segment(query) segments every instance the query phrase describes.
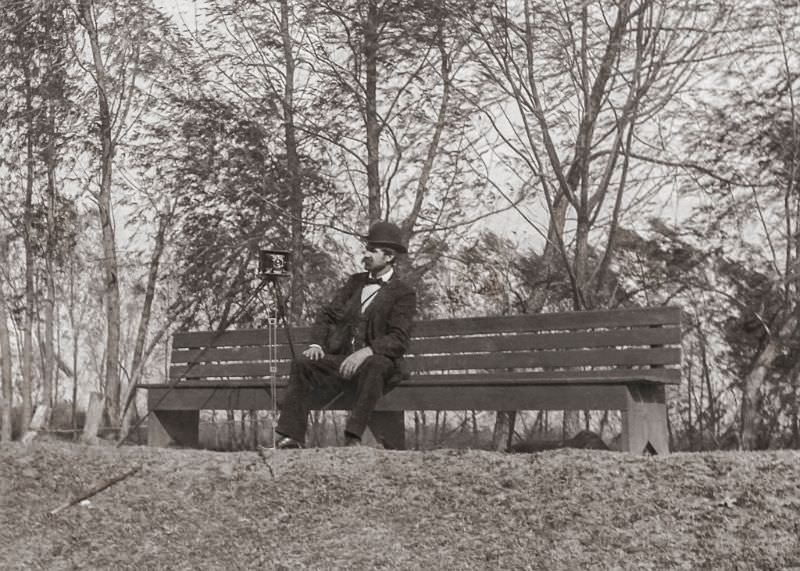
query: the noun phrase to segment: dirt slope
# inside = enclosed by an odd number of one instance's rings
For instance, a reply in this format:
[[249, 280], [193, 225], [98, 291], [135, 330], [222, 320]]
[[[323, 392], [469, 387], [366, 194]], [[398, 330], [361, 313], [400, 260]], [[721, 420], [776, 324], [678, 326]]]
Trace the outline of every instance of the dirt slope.
[[[121, 449], [42, 442], [26, 448], [16, 444], [0, 446], [0, 568], [5, 569], [464, 569], [800, 569], [800, 452], [680, 454], [649, 459], [616, 452], [562, 450], [530, 455], [508, 455], [479, 451], [395, 452], [366, 448], [231, 453], [127, 447]], [[53, 516], [48, 513], [76, 493], [141, 464], [140, 472], [94, 496], [86, 505], [76, 505]]]

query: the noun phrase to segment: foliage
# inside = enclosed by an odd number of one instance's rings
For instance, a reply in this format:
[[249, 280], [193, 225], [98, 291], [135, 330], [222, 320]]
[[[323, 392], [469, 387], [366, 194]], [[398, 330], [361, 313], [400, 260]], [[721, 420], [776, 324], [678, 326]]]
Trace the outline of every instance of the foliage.
[[[190, 299], [203, 308], [204, 315], [195, 317], [190, 310], [185, 316], [187, 325], [199, 317], [203, 321], [218, 323], [233, 298], [242, 303], [252, 292], [259, 248], [287, 247], [289, 239], [285, 200], [288, 192], [285, 163], [274, 138], [266, 127], [273, 118], [260, 114], [258, 110], [246, 112], [235, 104], [208, 98], [175, 101], [182, 110], [182, 119], [176, 126], [175, 173], [170, 190], [177, 196], [178, 224], [175, 234], [177, 287]], [[325, 190], [326, 184], [312, 169], [305, 169], [301, 184], [312, 197], [315, 189]], [[245, 315], [240, 323], [252, 322], [254, 315]]]
[[684, 195], [700, 203], [688, 221], [688, 228], [704, 241], [704, 250], [720, 251], [714, 270], [716, 279], [711, 294], [723, 297], [719, 304], [728, 306], [728, 317], [719, 324], [742, 395], [743, 443], [751, 448], [769, 446], [777, 428], [791, 431], [791, 441], [799, 443], [796, 389], [800, 367], [796, 355], [798, 308], [797, 304], [798, 230], [798, 135], [796, 78], [800, 63], [796, 46], [798, 15], [795, 6], [765, 1], [761, 6], [747, 6], [741, 17], [754, 32], [737, 37], [733, 47], [751, 55], [716, 70], [715, 97], [700, 104], [692, 116], [698, 127], [685, 133], [698, 177], [683, 182]]

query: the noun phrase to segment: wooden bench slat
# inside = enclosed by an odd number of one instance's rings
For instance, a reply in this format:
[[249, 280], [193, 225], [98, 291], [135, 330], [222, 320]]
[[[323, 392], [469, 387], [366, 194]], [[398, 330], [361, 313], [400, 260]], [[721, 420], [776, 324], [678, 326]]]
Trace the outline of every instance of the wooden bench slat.
[[457, 336], [422, 339], [413, 339], [409, 353], [415, 355], [438, 353], [484, 352], [503, 351], [526, 351], [627, 346], [675, 345], [680, 343], [681, 333], [678, 327], [658, 328], [639, 328], [627, 330], [595, 331], [586, 331], [559, 333], [529, 333], [514, 335], [485, 335], [466, 337]]
[[[180, 365], [170, 366], [169, 374], [171, 379], [185, 377], [186, 379], [211, 378], [225, 379], [230, 378], [250, 377], [265, 378], [271, 376], [266, 363], [254, 363], [208, 364], [200, 364], [192, 366]], [[289, 371], [289, 362], [283, 362], [278, 364], [278, 375], [287, 375]]]
[[526, 368], [535, 368], [539, 367], [550, 368], [589, 366], [629, 366], [668, 365], [680, 362], [680, 348], [654, 348], [652, 349], [598, 349], [528, 352], [453, 354], [415, 356], [409, 359], [411, 369], [418, 371], [478, 369]]
[[[655, 349], [629, 349], [621, 350], [613, 349], [499, 353], [480, 353], [457, 355], [426, 355], [407, 359], [412, 371], [457, 371], [471, 369], [551, 368], [587, 366], [629, 366], [672, 365], [680, 362], [680, 350], [676, 348], [657, 348]], [[182, 365], [170, 366], [170, 378], [178, 378], [186, 374], [187, 378], [218, 377], [261, 377], [269, 375], [268, 363], [264, 362], [241, 362], [237, 363]], [[287, 374], [289, 367], [288, 360], [277, 363], [278, 374]]]
[[596, 369], [584, 371], [574, 370], [519, 372], [496, 371], [490, 372], [458, 373], [446, 375], [427, 375], [423, 373], [413, 375], [410, 379], [403, 381], [403, 384], [443, 385], [469, 383], [475, 381], [487, 384], [512, 384], [518, 382], [590, 382], [624, 382], [634, 380], [647, 380], [672, 384], [680, 382], [681, 369], [673, 368], [647, 369], [615, 369]]
[[[674, 326], [653, 328], [636, 328], [623, 330], [556, 333], [532, 333], [516, 335], [505, 335], [433, 338], [412, 340], [410, 353], [416, 355], [428, 353], [449, 353], [555, 349], [612, 347], [617, 346], [642, 346], [679, 344], [681, 339], [680, 329]], [[268, 350], [266, 346], [247, 346], [241, 347], [207, 348], [190, 350], [184, 349], [174, 350], [172, 354], [172, 363], [188, 363], [198, 358], [202, 362], [262, 361], [268, 359]], [[276, 352], [278, 359], [288, 359], [292, 355], [289, 345], [277, 345]], [[302, 347], [295, 346], [295, 350], [299, 351]]]
[[[247, 346], [235, 348], [231, 347], [202, 349], [180, 350], [174, 350], [171, 355], [171, 363], [191, 363], [197, 359], [199, 363], [218, 362], [267, 361], [268, 357], [268, 347]], [[291, 356], [289, 345], [277, 346], [277, 358], [280, 360], [288, 360]]]
[[[414, 337], [434, 337], [452, 335], [454, 331], [464, 335], [469, 334], [509, 332], [525, 332], [565, 330], [606, 329], [622, 327], [644, 327], [664, 325], [680, 325], [681, 311], [676, 307], [641, 308], [550, 313], [508, 316], [443, 319], [417, 322], [413, 332]], [[222, 332], [214, 342], [214, 346], [254, 346], [266, 344], [266, 329], [241, 329]], [[173, 348], [201, 348], [207, 346], [217, 333], [205, 331], [201, 332], [176, 332], [173, 336]], [[311, 327], [291, 327], [291, 333], [295, 343], [307, 343], [310, 337]], [[284, 327], [278, 327], [277, 339], [280, 344], [288, 343]]]
[[[627, 383], [631, 381], [646, 381], [670, 384], [678, 384], [680, 380], [680, 369], [647, 369], [625, 370], [616, 369], [584, 371], [546, 371], [524, 372], [482, 372], [441, 375], [430, 375], [420, 374], [402, 382], [400, 386], [440, 386], [485, 385], [492, 386], [536, 384], [568, 384], [577, 383], [608, 384]], [[179, 387], [210, 387], [223, 386], [227, 388], [246, 387], [270, 387], [271, 379], [267, 377], [225, 380], [211, 380], [205, 377], [201, 379], [187, 379], [180, 382]], [[170, 386], [168, 383], [140, 383], [138, 388], [164, 388]], [[285, 387], [287, 383], [287, 376], [276, 378], [276, 387]]]
[[[172, 344], [173, 348], [206, 348], [213, 342], [213, 347], [266, 346], [268, 342], [267, 329], [240, 329], [236, 330], [230, 330], [220, 333], [210, 331], [188, 332], [174, 332]], [[307, 345], [310, 339], [311, 327], [292, 327], [291, 332], [293, 343]], [[276, 337], [279, 344], [287, 344], [288, 340], [285, 329], [279, 326]]]
[[[271, 383], [269, 378], [250, 378], [248, 379], [225, 380], [199, 379], [188, 379], [180, 381], [176, 387], [179, 388], [241, 388], [270, 388]], [[149, 389], [164, 389], [173, 386], [169, 383], [139, 383], [136, 388]], [[285, 388], [288, 380], [284, 377], [276, 381], [276, 387]]]
[[[500, 390], [491, 386], [466, 386], [454, 391], [454, 387], [440, 386], [426, 387], [402, 386], [383, 396], [376, 407], [376, 411], [395, 410], [507, 410], [509, 400], [515, 403], [519, 410], [602, 410], [623, 408], [629, 396], [629, 388], [622, 384], [604, 385], [585, 383], [573, 385], [536, 384], [507, 386]], [[187, 387], [171, 392], [169, 388], [151, 388], [148, 392], [148, 407], [154, 411], [207, 410], [226, 410], [271, 409], [273, 402], [270, 392], [259, 386], [234, 388], [220, 387]], [[345, 396], [332, 405], [331, 410], [345, 410], [352, 407], [352, 398]], [[327, 400], [311, 401], [311, 409], [317, 409], [331, 401]], [[283, 391], [279, 390], [276, 401], [281, 402]]]
[[674, 307], [644, 308], [547, 313], [491, 317], [457, 318], [425, 321], [415, 324], [414, 337], [420, 337], [450, 335], [454, 330], [462, 334], [500, 332], [504, 331], [525, 332], [557, 330], [565, 330], [643, 326], [672, 325], [680, 325], [681, 313], [680, 308]]

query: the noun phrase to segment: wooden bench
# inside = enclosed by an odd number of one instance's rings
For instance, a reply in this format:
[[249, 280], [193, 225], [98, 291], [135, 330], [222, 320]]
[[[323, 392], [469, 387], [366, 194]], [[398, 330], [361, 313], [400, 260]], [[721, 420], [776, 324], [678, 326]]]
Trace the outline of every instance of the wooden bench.
[[[413, 375], [381, 399], [369, 427], [387, 448], [404, 448], [404, 410], [620, 410], [622, 414], [621, 448], [633, 452], [668, 453], [668, 441], [665, 386], [680, 383], [681, 343], [680, 309], [669, 307], [432, 320], [416, 323], [408, 359]], [[174, 443], [186, 446], [198, 446], [199, 410], [249, 410], [272, 409], [274, 396], [279, 404], [286, 385], [291, 352], [284, 331], [278, 331], [277, 360], [269, 361], [267, 330], [231, 330], [215, 337], [213, 332], [185, 332], [174, 334], [170, 371], [173, 384], [142, 384], [137, 388], [148, 389], [148, 444], [158, 446]], [[296, 351], [306, 348], [310, 327], [291, 329]], [[270, 363], [277, 364], [277, 395], [270, 393]], [[350, 403], [346, 396], [333, 403], [331, 409], [349, 409]], [[326, 403], [318, 402], [312, 408], [321, 408]]]

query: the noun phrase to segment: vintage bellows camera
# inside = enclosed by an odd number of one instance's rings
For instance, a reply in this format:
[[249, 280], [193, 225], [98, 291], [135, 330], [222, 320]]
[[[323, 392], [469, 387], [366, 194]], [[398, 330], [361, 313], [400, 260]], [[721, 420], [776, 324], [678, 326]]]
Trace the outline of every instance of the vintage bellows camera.
[[259, 253], [259, 275], [266, 278], [288, 277], [290, 274], [290, 252], [283, 250], [266, 250], [262, 249]]

